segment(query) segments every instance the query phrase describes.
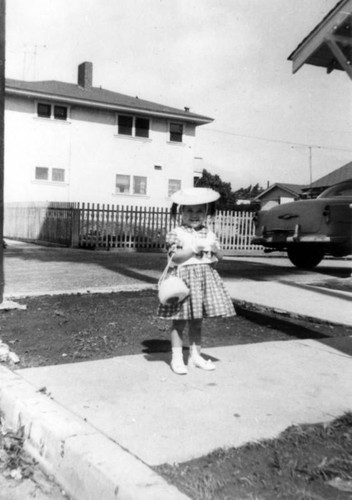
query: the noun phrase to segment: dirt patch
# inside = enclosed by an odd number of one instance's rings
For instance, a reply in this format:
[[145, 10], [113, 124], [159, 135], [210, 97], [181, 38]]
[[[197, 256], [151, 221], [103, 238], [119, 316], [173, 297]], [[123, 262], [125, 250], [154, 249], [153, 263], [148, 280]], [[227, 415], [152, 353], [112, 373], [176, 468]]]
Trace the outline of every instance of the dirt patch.
[[[0, 339], [21, 359], [18, 367], [30, 367], [108, 358], [123, 355], [160, 352], [168, 352], [171, 348], [169, 338], [170, 322], [159, 319], [156, 315], [158, 303], [156, 290], [145, 290], [138, 292], [127, 292], [103, 294], [83, 294], [35, 297], [15, 301], [26, 306], [26, 310], [17, 310], [1, 311]], [[203, 346], [207, 347], [306, 338], [322, 339], [352, 335], [352, 328], [295, 321], [272, 317], [238, 308], [236, 317], [227, 319], [215, 318], [204, 321], [203, 336]]]
[[194, 500], [227, 500], [234, 499], [283, 500], [350, 500], [352, 495], [352, 412], [328, 424], [293, 426], [281, 434], [278, 439], [265, 441], [227, 450], [219, 449], [203, 458], [176, 465], [164, 465], [154, 468], [158, 473]]
[[23, 450], [24, 440], [24, 432], [22, 426], [15, 432], [6, 428], [3, 424], [0, 411], [0, 498], [4, 500], [21, 500], [33, 498], [37, 500], [69, 500], [69, 498], [61, 488], [55, 483], [54, 478], [46, 476], [40, 469], [36, 461]]

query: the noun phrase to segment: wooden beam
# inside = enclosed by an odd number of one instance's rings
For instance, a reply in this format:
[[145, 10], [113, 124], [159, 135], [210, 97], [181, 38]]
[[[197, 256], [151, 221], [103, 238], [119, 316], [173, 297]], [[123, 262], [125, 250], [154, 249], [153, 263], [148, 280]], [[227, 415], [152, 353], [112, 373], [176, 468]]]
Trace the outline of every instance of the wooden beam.
[[326, 42], [329, 48], [341, 66], [346, 72], [351, 79], [352, 79], [352, 70], [351, 61], [346, 59], [345, 55], [343, 53], [336, 43], [335, 43], [333, 39], [328, 39]]
[[352, 48], [352, 36], [333, 35], [331, 37], [332, 41], [333, 40], [337, 43], [338, 43], [344, 46], [351, 46]]

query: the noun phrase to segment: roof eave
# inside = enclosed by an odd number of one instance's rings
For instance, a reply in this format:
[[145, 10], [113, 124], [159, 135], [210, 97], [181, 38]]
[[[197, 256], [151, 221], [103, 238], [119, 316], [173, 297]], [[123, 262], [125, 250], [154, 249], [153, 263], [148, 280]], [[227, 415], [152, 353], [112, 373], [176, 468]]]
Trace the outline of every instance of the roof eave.
[[213, 122], [213, 119], [208, 117], [199, 116], [174, 113], [165, 111], [166, 112], [144, 109], [136, 107], [102, 102], [71, 97], [62, 95], [31, 90], [18, 89], [10, 86], [6, 86], [4, 91], [8, 94], [41, 99], [52, 100], [60, 102], [64, 102], [70, 104], [75, 104], [83, 106], [109, 110], [114, 111], [121, 111], [141, 114], [150, 116], [161, 117], [169, 119], [175, 119], [193, 123], [197, 125], [207, 124]]
[[260, 199], [264, 196], [269, 193], [276, 187], [277, 187], [277, 183], [274, 184], [270, 186], [266, 189], [257, 195], [254, 199]]
[[296, 191], [280, 183], [275, 183], [267, 188], [267, 189], [258, 195], [257, 196], [255, 199], [259, 199], [261, 198], [272, 191], [273, 189], [278, 188], [279, 188], [294, 196], [299, 196], [299, 192]]

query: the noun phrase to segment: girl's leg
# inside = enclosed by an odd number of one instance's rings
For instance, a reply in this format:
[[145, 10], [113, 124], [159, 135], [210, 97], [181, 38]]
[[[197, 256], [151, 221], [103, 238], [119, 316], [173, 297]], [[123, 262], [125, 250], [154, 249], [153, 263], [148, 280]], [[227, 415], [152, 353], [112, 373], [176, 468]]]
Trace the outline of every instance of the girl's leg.
[[182, 346], [183, 348], [183, 332], [186, 324], [186, 320], [174, 320], [172, 326], [171, 335], [172, 357], [171, 363], [171, 367], [174, 372], [178, 374], [187, 374], [188, 372], [186, 365], [184, 364]]
[[202, 319], [195, 320], [191, 320], [189, 323], [189, 334], [190, 352], [188, 365], [189, 364], [205, 370], [215, 370], [215, 365], [210, 359], [206, 360], [200, 355], [201, 349], [201, 339]]

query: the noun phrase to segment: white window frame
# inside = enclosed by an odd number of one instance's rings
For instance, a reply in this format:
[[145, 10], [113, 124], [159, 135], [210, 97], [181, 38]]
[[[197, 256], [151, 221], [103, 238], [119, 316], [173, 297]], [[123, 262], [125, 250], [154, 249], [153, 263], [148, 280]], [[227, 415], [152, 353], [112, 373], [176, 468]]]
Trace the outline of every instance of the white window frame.
[[[173, 193], [181, 189], [182, 189], [182, 180], [180, 179], [175, 179], [173, 178], [171, 179], [172, 178], [168, 179], [168, 197], [171, 197]], [[179, 187], [177, 189], [173, 190], [171, 190], [171, 185], [169, 185], [173, 182], [177, 182], [179, 183]]]
[[[176, 120], [174, 121], [169, 121], [168, 133], [169, 135], [169, 142], [173, 144], [184, 144], [185, 127], [184, 123], [183, 123]], [[171, 129], [172, 125], [182, 126], [180, 127], [182, 127], [181, 140], [182, 141], [173, 140], [172, 137], [172, 133]]]
[[[148, 195], [147, 194], [147, 177], [145, 176], [136, 175], [132, 176], [132, 185], [133, 195], [144, 196]], [[136, 190], [137, 186], [140, 191], [142, 186], [143, 193]], [[144, 183], [144, 187], [143, 189], [143, 185]], [[138, 183], [137, 181], [138, 178]]]
[[[69, 120], [70, 112], [70, 108], [67, 104], [53, 103], [49, 102], [40, 100], [35, 102], [35, 114], [36, 118], [40, 119], [49, 120], [57, 122], [67, 123]], [[38, 114], [38, 109], [39, 105], [44, 105], [50, 107], [50, 116], [42, 116]], [[55, 108], [58, 108], [57, 107], [66, 109], [66, 118], [62, 119], [55, 117]]]
[[[127, 174], [116, 174], [115, 177], [115, 194], [119, 194], [117, 195], [124, 194], [130, 194], [131, 186], [131, 176]], [[128, 186], [128, 190], [126, 192], [125, 190], [121, 191], [117, 191], [117, 189], [120, 189], [125, 186]], [[119, 181], [120, 188], [118, 185], [117, 179], [118, 175], [120, 178], [120, 183]], [[125, 180], [129, 181], [127, 182], [129, 183], [125, 184]], [[126, 179], [123, 180], [122, 177]]]
[[[114, 194], [116, 195], [120, 195], [125, 196], [123, 195], [132, 196], [148, 196], [148, 177], [146, 176], [137, 175], [133, 175], [118, 173], [119, 174], [115, 174], [115, 190]], [[117, 191], [117, 176], [128, 178], [128, 191], [125, 191], [121, 192]], [[145, 181], [145, 192], [143, 193], [135, 192], [135, 188], [137, 179], [144, 179]]]
[[[143, 140], [150, 140], [151, 122], [151, 118], [137, 115], [131, 115], [120, 113], [116, 115], [117, 136], [127, 138], [131, 138]], [[125, 134], [120, 132], [119, 129], [119, 117], [127, 117], [132, 119], [132, 121], [131, 134]], [[148, 136], [138, 135], [136, 135], [136, 121], [139, 120], [144, 120], [148, 121]]]
[[[39, 183], [49, 184], [62, 185], [67, 185], [67, 171], [65, 168], [59, 167], [51, 167], [40, 165], [36, 165], [34, 169], [34, 182]], [[46, 169], [48, 174], [48, 178], [46, 179], [41, 179], [37, 178], [37, 169]], [[62, 171], [64, 175], [64, 179], [62, 180], [53, 180], [53, 175], [54, 171]]]

